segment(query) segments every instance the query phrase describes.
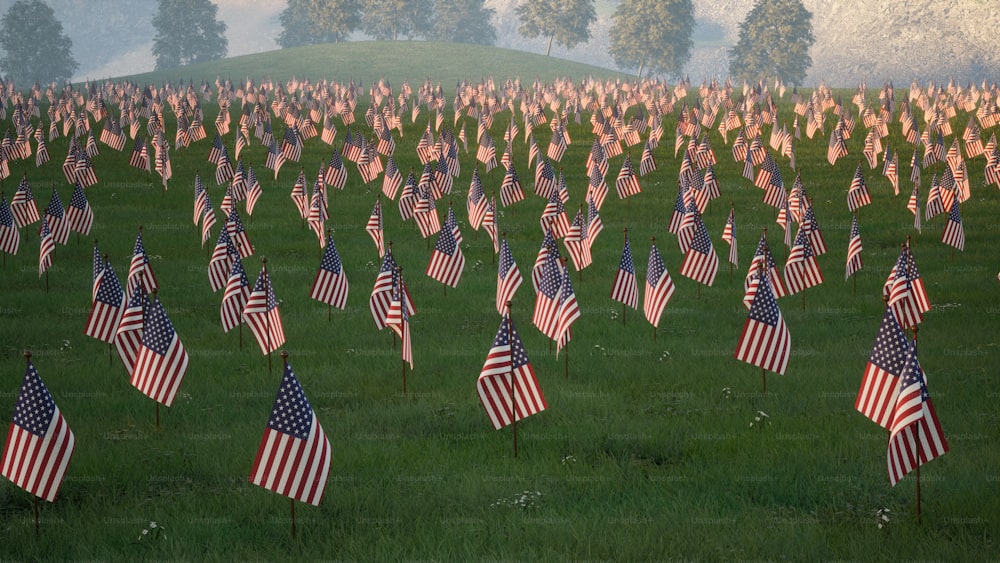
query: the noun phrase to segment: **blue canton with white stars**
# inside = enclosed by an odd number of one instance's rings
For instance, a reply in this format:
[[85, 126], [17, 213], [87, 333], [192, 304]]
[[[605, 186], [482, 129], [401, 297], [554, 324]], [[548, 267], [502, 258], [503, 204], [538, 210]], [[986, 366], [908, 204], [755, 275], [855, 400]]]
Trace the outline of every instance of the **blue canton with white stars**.
[[307, 439], [311, 428], [313, 410], [290, 366], [286, 364], [282, 381], [267, 424], [270, 429], [287, 434], [302, 440]]
[[14, 424], [39, 437], [44, 436], [50, 425], [56, 409], [55, 403], [46, 388], [33, 364], [29, 363], [15, 408], [13, 419]]

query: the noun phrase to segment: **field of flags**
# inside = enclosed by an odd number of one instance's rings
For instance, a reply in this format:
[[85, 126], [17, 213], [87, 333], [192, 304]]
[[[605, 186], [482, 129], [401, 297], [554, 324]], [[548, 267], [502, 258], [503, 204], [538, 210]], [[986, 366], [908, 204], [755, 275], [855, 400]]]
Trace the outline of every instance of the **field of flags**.
[[[595, 555], [723, 556], [702, 544], [717, 534], [807, 524], [815, 534], [857, 534], [876, 543], [892, 506], [893, 546], [916, 533], [954, 537], [940, 556], [973, 555], [996, 528], [996, 393], [988, 377], [1000, 324], [995, 248], [1000, 181], [1000, 88], [986, 84], [794, 89], [775, 83], [491, 79], [443, 87], [431, 82], [248, 78], [240, 82], [94, 82], [77, 86], [0, 89], [6, 134], [0, 145], [3, 363], [0, 409], [14, 412], [0, 464], [0, 524], [21, 544], [15, 556], [52, 556], [34, 537], [72, 537], [74, 521], [96, 540], [93, 556], [128, 556], [147, 520], [178, 529], [172, 544], [143, 546], [159, 556], [191, 556], [201, 538], [255, 530], [235, 554], [280, 557], [289, 541], [307, 552], [379, 557], [538, 556], [607, 525], [619, 527], [623, 539], [593, 540]], [[462, 536], [494, 526], [516, 528], [526, 548], [507, 549], [494, 531], [440, 553], [412, 538]], [[547, 495], [543, 507], [499, 515], [494, 502], [528, 487]], [[776, 556], [766, 541], [743, 555]], [[660, 533], [683, 537], [675, 547], [659, 543]], [[985, 496], [993, 512], [969, 512]]]

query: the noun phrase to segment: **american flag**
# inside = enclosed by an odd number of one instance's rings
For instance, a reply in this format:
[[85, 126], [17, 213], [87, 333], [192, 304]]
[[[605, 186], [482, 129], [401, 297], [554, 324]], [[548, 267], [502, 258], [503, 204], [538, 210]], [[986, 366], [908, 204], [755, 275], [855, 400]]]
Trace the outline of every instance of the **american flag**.
[[477, 381], [477, 391], [481, 402], [494, 428], [498, 430], [516, 421], [545, 410], [547, 405], [522, 342], [509, 315], [505, 314]]
[[737, 359], [758, 367], [781, 374], [785, 373], [791, 349], [791, 338], [776, 302], [770, 283], [770, 277], [765, 270], [759, 277], [757, 289], [741, 334], [734, 356]]
[[66, 211], [66, 221], [70, 230], [84, 235], [88, 235], [91, 229], [93, 222], [93, 213], [82, 187], [78, 182], [75, 185], [70, 204]]
[[815, 216], [811, 203], [804, 213], [800, 227], [804, 228], [807, 232], [809, 240], [812, 246], [812, 250], [816, 256], [821, 256], [827, 252], [827, 247], [818, 222]]
[[463, 241], [463, 237], [459, 228], [455, 214], [452, 206], [449, 203], [449, 207], [443, 227], [451, 230], [457, 244], [461, 245]]
[[626, 155], [616, 181], [616, 191], [621, 200], [641, 192], [641, 188], [632, 166], [629, 155]]
[[931, 308], [925, 286], [920, 275], [911, 247], [908, 242], [905, 250], [906, 258], [906, 266], [907, 276], [910, 280], [913, 293], [919, 309], [923, 313], [928, 312]]
[[849, 189], [847, 199], [848, 208], [852, 213], [864, 206], [869, 205], [872, 201], [871, 196], [863, 176], [860, 163], [859, 163]]
[[438, 160], [434, 173], [434, 184], [440, 194], [450, 194], [453, 186], [453, 178], [449, 171], [448, 162], [446, 158], [442, 157]]
[[265, 264], [260, 272], [243, 312], [243, 322], [247, 324], [254, 336], [263, 354], [267, 354], [276, 350], [285, 343], [285, 336], [278, 306]]
[[633, 308], [636, 309], [638, 305], [638, 295], [636, 274], [633, 257], [628, 237], [626, 232], [623, 252], [613, 285], [611, 292], [611, 299]]
[[551, 162], [547, 159], [539, 159], [536, 166], [534, 191], [536, 195], [548, 199], [556, 188], [555, 179], [555, 174]]
[[96, 239], [95, 239], [92, 264], [92, 302], [96, 299], [98, 291], [104, 271], [105, 265], [99, 250]]
[[847, 254], [845, 280], [848, 279], [862, 268], [862, 243], [859, 228], [857, 214], [853, 217]]
[[609, 166], [607, 156], [602, 144], [596, 135], [592, 144], [591, 150], [587, 157], [585, 165], [589, 174], [596, 168], [600, 169], [601, 176], [606, 175]]
[[430, 277], [450, 287], [457, 287], [465, 265], [465, 258], [451, 228], [439, 229], [438, 239], [427, 267], [426, 274]]
[[11, 211], [13, 215], [15, 224], [18, 229], [25, 227], [39, 221], [41, 217], [37, 208], [30, 186], [27, 181], [26, 177], [22, 177], [17, 190], [11, 202]]
[[573, 262], [575, 270], [579, 271], [589, 266], [592, 262], [592, 256], [590, 251], [588, 227], [580, 208], [564, 240], [568, 254]]
[[220, 315], [223, 331], [227, 333], [241, 322], [243, 311], [250, 294], [249, 281], [238, 253], [234, 253], [229, 256], [232, 261], [223, 296], [220, 311]]
[[498, 262], [498, 274], [496, 294], [496, 307], [499, 314], [504, 315], [508, 310], [508, 302], [512, 301], [513, 297], [517, 290], [523, 282], [523, 278], [518, 269], [506, 239], [502, 239]]
[[910, 346], [902, 329], [891, 307], [887, 306], [872, 349], [855, 403], [855, 409], [877, 424], [887, 429], [890, 427], [892, 412], [898, 392], [899, 377], [902, 373]]
[[478, 230], [482, 222], [488, 201], [485, 195], [480, 177], [478, 173], [478, 167], [475, 167], [473, 173], [467, 200], [467, 208], [469, 219], [469, 224], [473, 229]]
[[347, 175], [347, 171], [342, 159], [336, 148], [334, 147], [325, 172], [324, 179], [327, 185], [342, 191], [346, 185]]
[[158, 298], [155, 296], [146, 306], [142, 339], [131, 375], [131, 384], [144, 394], [167, 407], [171, 406], [186, 372], [189, 358]]
[[14, 217], [5, 197], [0, 194], [0, 250], [12, 255], [16, 255], [19, 249], [20, 235], [15, 223]]
[[401, 360], [409, 364], [411, 371], [413, 368], [413, 358], [411, 333], [409, 320], [411, 313], [408, 291], [401, 275], [398, 275], [393, 289], [389, 312], [386, 323], [397, 333], [401, 341]]
[[568, 144], [565, 137], [565, 130], [561, 127], [556, 127], [551, 138], [546, 154], [549, 159], [559, 162], [563, 156], [568, 147]]
[[560, 268], [562, 275], [562, 281], [559, 293], [559, 298], [558, 321], [556, 331], [557, 355], [559, 350], [567, 344], [571, 338], [571, 326], [581, 315], [568, 269], [562, 264]]
[[931, 186], [928, 193], [925, 211], [924, 219], [928, 221], [940, 214], [945, 212], [941, 198], [940, 187], [935, 173], [932, 177]]
[[334, 244], [332, 234], [327, 239], [319, 270], [313, 282], [310, 292], [311, 298], [342, 310], [346, 307], [348, 292], [348, 281], [341, 260]]
[[224, 147], [216, 164], [216, 171], [215, 176], [217, 185], [223, 185], [228, 183], [234, 177], [234, 170], [228, 155]]
[[41, 228], [39, 233], [40, 237], [39, 264], [39, 278], [52, 266], [52, 255], [55, 249], [55, 243], [48, 222], [47, 218], [43, 218]]
[[678, 181], [678, 191], [671, 217], [667, 228], [668, 232], [676, 235], [680, 233], [680, 228], [686, 212], [686, 206], [684, 202], [685, 196], [685, 188], [683, 184]]
[[128, 301], [117, 327], [114, 339], [116, 349], [129, 375], [131, 376], [142, 340], [145, 307], [148, 300], [141, 284], [132, 294], [128, 295]]
[[144, 140], [141, 135], [137, 135], [135, 139], [134, 146], [129, 158], [129, 165], [135, 168], [149, 172], [151, 169], [149, 159], [148, 149]]
[[290, 197], [295, 204], [302, 220], [307, 219], [309, 214], [309, 199], [305, 187], [306, 178], [305, 178], [304, 171], [300, 169], [300, 173], [294, 185], [290, 194]]
[[758, 274], [759, 268], [763, 266], [767, 271], [772, 290], [776, 298], [780, 298], [786, 295], [787, 291], [781, 281], [776, 264], [767, 244], [765, 231], [762, 235], [752, 260], [744, 283], [745, 293], [743, 299], [744, 306], [749, 309], [754, 298], [759, 281]]
[[327, 482], [331, 465], [332, 448], [290, 365], [285, 361], [284, 374], [249, 476], [250, 482], [278, 494], [316, 506], [321, 502]]
[[242, 223], [240, 216], [237, 210], [234, 206], [229, 212], [225, 225], [225, 229], [228, 233], [229, 237], [236, 248], [241, 258], [245, 258], [254, 254], [254, 248], [250, 241]]
[[541, 270], [541, 280], [537, 294], [532, 321], [535, 326], [550, 339], [556, 340], [560, 335], [559, 331], [560, 325], [560, 291], [563, 280], [562, 269], [557, 249], [553, 248], [548, 252]]
[[84, 332], [87, 335], [104, 342], [112, 343], [124, 310], [125, 298], [124, 291], [114, 270], [108, 262], [102, 267], [97, 288]]
[[382, 193], [391, 200], [395, 199], [397, 193], [403, 181], [401, 174], [393, 157], [390, 155], [387, 159], [384, 176], [383, 175]]
[[366, 225], [366, 231], [373, 240], [381, 259], [385, 254], [385, 250], [383, 228], [383, 220], [380, 199], [377, 199], [371, 214]]
[[381, 330], [386, 327], [386, 320], [392, 297], [393, 282], [397, 266], [390, 249], [385, 255], [373, 286], [369, 301], [370, 311], [377, 328]]
[[219, 234], [216, 245], [210, 258], [208, 269], [208, 275], [210, 286], [213, 292], [223, 289], [226, 286], [230, 271], [233, 256], [238, 256], [240, 255], [225, 229], [221, 229]]
[[726, 222], [722, 236], [722, 240], [728, 243], [730, 248], [728, 255], [728, 260], [733, 266], [738, 267], [738, 252], [736, 240], [736, 227], [734, 207], [731, 204], [731, 210]]
[[265, 159], [265, 167], [274, 171], [274, 178], [277, 179], [280, 170], [286, 159], [282, 151], [278, 150], [275, 140], [272, 138], [268, 146], [268, 152]]
[[434, 201], [429, 189], [426, 188], [420, 191], [413, 213], [414, 218], [417, 223], [423, 238], [426, 238], [440, 231], [440, 219], [438, 215]]
[[883, 292], [887, 297], [887, 304], [893, 311], [902, 328], [907, 329], [915, 326], [923, 321], [923, 313], [927, 311], [920, 306], [907, 266], [907, 250], [904, 246], [883, 288]]
[[603, 176], [600, 172], [598, 168], [594, 168], [590, 174], [588, 187], [585, 198], [590, 200], [592, 197], [598, 210], [601, 208], [604, 200], [608, 192], [608, 188]]
[[643, 302], [645, 318], [656, 328], [664, 309], [675, 291], [675, 287], [655, 243], [652, 243], [648, 263]]
[[786, 287], [789, 295], [793, 295], [805, 289], [821, 284], [824, 280], [815, 255], [807, 230], [804, 226], [800, 226], [799, 230], [785, 264], [784, 274]]
[[286, 128], [282, 142], [281, 151], [286, 159], [296, 162], [300, 159], [302, 150], [302, 144], [296, 124]]
[[[219, 160], [225, 152], [225, 148], [221, 136], [217, 133], [214, 138], [208, 155], [208, 162], [214, 164], [218, 164]], [[141, 137], [136, 137], [136, 147], [138, 147], [141, 139]]]
[[653, 155], [652, 148], [649, 141], [647, 139], [641, 158], [639, 168], [639, 176], [645, 176], [656, 170], [656, 163]]
[[680, 274], [708, 286], [712, 286], [718, 270], [719, 260], [715, 252], [706, 228], [699, 213], [694, 214], [695, 223], [694, 232], [690, 247], [686, 253], [681, 267]]
[[500, 192], [501, 202], [504, 208], [524, 199], [525, 195], [522, 188], [513, 163], [510, 163], [508, 167], [505, 175], [501, 184]]
[[493, 247], [494, 253], [499, 252], [499, 242], [497, 221], [496, 214], [496, 196], [490, 198], [486, 206], [486, 210], [481, 223], [482, 228], [487, 234], [491, 240]]
[[67, 422], [56, 405], [33, 364], [29, 358], [0, 461], [3, 476], [25, 491], [50, 502], [54, 501], [75, 447], [75, 438]]
[[64, 209], [57, 191], [53, 188], [52, 196], [43, 216], [47, 220], [54, 241], [61, 244], [67, 244], [69, 236], [70, 228], [69, 222], [66, 219]]
[[476, 155], [477, 160], [484, 165], [485, 172], [488, 172], [497, 166], [496, 154], [496, 150], [493, 142], [492, 137], [488, 131], [484, 131], [483, 135], [479, 138], [479, 144]]
[[593, 199], [588, 198], [587, 203], [586, 231], [587, 235], [588, 252], [590, 252], [597, 237], [604, 230], [603, 222], [598, 211]]
[[965, 236], [959, 206], [958, 198], [955, 198], [952, 202], [951, 208], [942, 235], [941, 242], [959, 250], [964, 252]]
[[201, 179], [199, 174], [196, 173], [194, 184], [193, 217], [193, 222], [196, 227], [198, 226], [205, 212], [205, 206], [208, 196], [207, 191]]
[[895, 402], [889, 427], [890, 434], [887, 452], [887, 462], [889, 481], [893, 486], [912, 470], [946, 453], [949, 448], [932, 402], [928, 393], [925, 375], [918, 361], [915, 347], [910, 347], [900, 380], [898, 394]]
[[249, 217], [252, 214], [257, 202], [262, 194], [262, 189], [258, 180], [252, 167], [248, 167], [246, 174], [246, 211]]

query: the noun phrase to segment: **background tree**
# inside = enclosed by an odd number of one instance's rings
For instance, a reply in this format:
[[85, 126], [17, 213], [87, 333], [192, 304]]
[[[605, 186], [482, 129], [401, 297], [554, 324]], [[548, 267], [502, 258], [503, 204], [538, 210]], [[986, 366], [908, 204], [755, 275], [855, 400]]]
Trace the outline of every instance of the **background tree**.
[[397, 40], [400, 36], [410, 39], [424, 36], [430, 31], [432, 24], [431, 20], [434, 0], [362, 0], [362, 17], [361, 22], [363, 31], [374, 39], [383, 40]]
[[484, 7], [484, 0], [436, 0], [435, 4], [433, 26], [427, 38], [443, 41], [489, 45], [493, 45], [497, 38], [497, 32], [491, 21], [495, 13], [494, 9]]
[[155, 69], [168, 68], [225, 58], [228, 48], [228, 42], [225, 36], [226, 24], [216, 19], [217, 6], [208, 0], [159, 0], [157, 12], [153, 19], [153, 26], [156, 32], [152, 51], [156, 59]]
[[545, 56], [549, 56], [553, 41], [567, 48], [572, 48], [580, 43], [586, 42], [590, 37], [590, 25], [597, 19], [593, 0], [527, 0], [516, 8], [516, 12], [521, 22], [519, 33], [528, 38], [544, 37], [549, 38]]
[[55, 18], [53, 10], [39, 0], [17, 0], [0, 20], [0, 47], [5, 52], [0, 60], [0, 69], [19, 86], [24, 87], [37, 80], [42, 83], [69, 80], [79, 65], [71, 54], [72, 42], [63, 32], [62, 24]]
[[692, 0], [624, 0], [616, 9], [613, 15], [613, 23], [609, 33], [611, 42], [609, 51], [616, 64], [624, 68], [638, 68], [637, 75], [640, 79], [644, 70], [680, 75], [683, 67], [689, 59], [693, 43], [691, 39], [695, 23]]
[[799, 0], [758, 0], [740, 26], [738, 43], [729, 51], [729, 71], [731, 76], [752, 81], [765, 78], [777, 78], [794, 85], [801, 85], [812, 62], [809, 49], [815, 41], [812, 30], [812, 15]]
[[282, 26], [282, 32], [277, 38], [278, 44], [284, 48], [333, 42], [339, 42], [360, 26], [361, 21], [360, 8], [357, 0], [289, 0], [288, 6], [281, 12], [279, 19]]

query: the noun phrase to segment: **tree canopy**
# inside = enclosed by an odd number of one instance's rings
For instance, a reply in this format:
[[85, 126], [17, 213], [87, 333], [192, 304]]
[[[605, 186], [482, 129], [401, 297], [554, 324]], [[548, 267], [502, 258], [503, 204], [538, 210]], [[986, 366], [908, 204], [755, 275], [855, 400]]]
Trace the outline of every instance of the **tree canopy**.
[[64, 34], [62, 25], [56, 18], [52, 9], [39, 0], [17, 0], [0, 20], [0, 47], [5, 52], [0, 60], [0, 68], [8, 78], [23, 86], [36, 80], [43, 82], [70, 80], [78, 65], [71, 53], [72, 41]]
[[426, 36], [432, 26], [431, 16], [434, 8], [433, 0], [362, 0], [362, 15], [361, 23], [363, 31], [374, 39], [384, 40], [388, 39], [395, 40], [402, 36], [409, 39]]
[[217, 13], [217, 6], [208, 0], [159, 0], [157, 12], [152, 20], [156, 34], [152, 51], [156, 59], [155, 69], [168, 68], [224, 58], [228, 50], [228, 42], [225, 36], [226, 24], [216, 19]]
[[433, 26], [427, 38], [434, 40], [476, 44], [491, 45], [495, 43], [497, 38], [497, 32], [491, 20], [496, 10], [484, 7], [484, 0], [435, 0]]
[[527, 0], [517, 6], [516, 11], [521, 23], [518, 31], [527, 38], [548, 37], [546, 56], [550, 54], [553, 40], [558, 44], [567, 48], [571, 48], [590, 39], [590, 25], [597, 19], [593, 0]]
[[616, 64], [624, 68], [638, 68], [637, 74], [641, 77], [644, 69], [654, 72], [660, 72], [678, 75], [689, 59], [693, 43], [691, 38], [695, 22], [692, 0], [624, 0], [616, 9], [613, 16], [613, 24], [609, 32], [611, 43], [609, 51]]
[[360, 6], [358, 0], [289, 0], [288, 5], [281, 13], [279, 17], [283, 29], [277, 39], [280, 46], [285, 48], [306, 45], [335, 42], [342, 40], [361, 25]]
[[815, 41], [812, 30], [812, 15], [799, 0], [758, 0], [740, 26], [738, 43], [730, 50], [730, 76], [753, 81], [766, 78], [778, 78], [787, 83], [794, 85], [801, 85], [812, 62], [809, 49]]

